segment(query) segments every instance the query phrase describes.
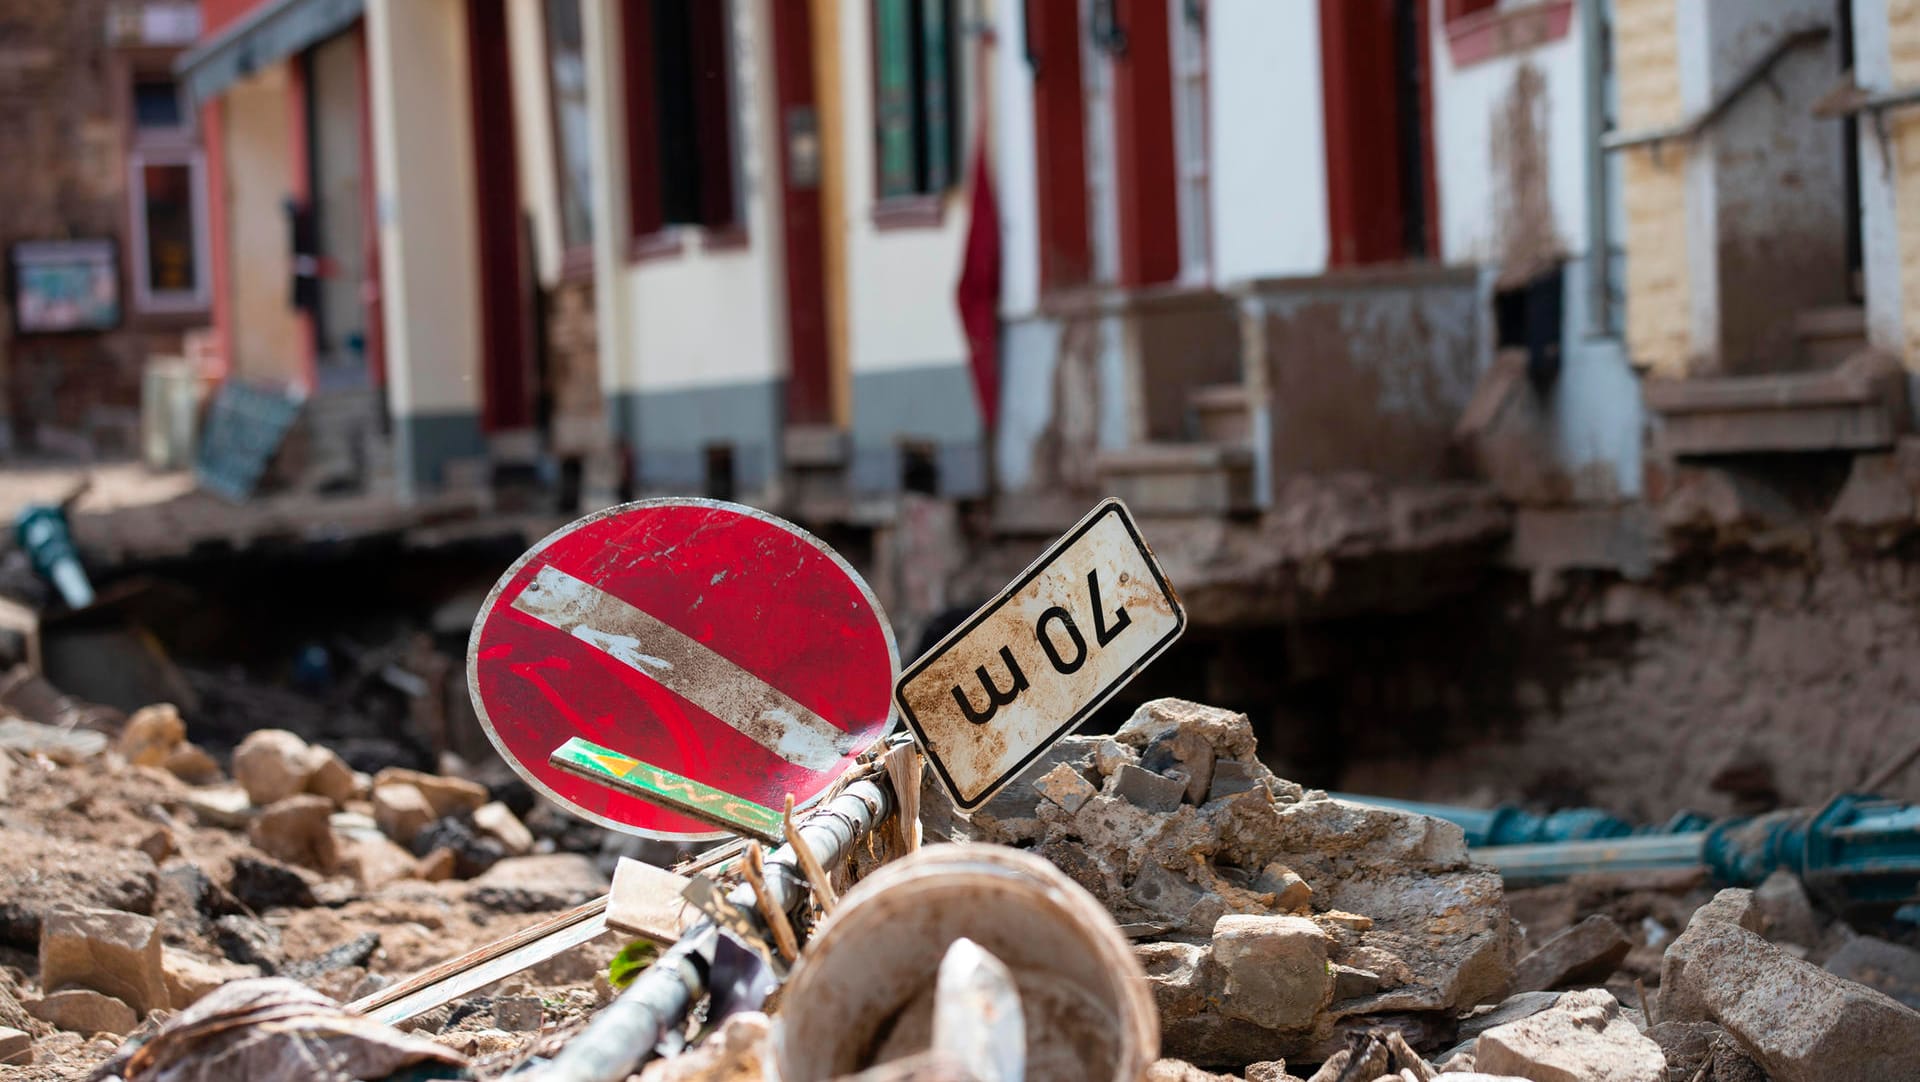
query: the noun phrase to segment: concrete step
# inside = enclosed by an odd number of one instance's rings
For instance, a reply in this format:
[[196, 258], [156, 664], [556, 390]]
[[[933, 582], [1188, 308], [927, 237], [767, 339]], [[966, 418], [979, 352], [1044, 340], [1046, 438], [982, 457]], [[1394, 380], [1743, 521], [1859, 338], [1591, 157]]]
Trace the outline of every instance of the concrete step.
[[1647, 380], [1643, 385], [1644, 402], [1663, 419], [1659, 439], [1666, 452], [1677, 457], [1760, 453], [1869, 450], [1890, 447], [1907, 422], [1906, 378], [1897, 360], [1872, 351], [1857, 353], [1837, 368], [1818, 372], [1672, 380]]
[[1188, 395], [1189, 408], [1194, 419], [1193, 430], [1198, 439], [1208, 443], [1250, 445], [1252, 428], [1251, 399], [1245, 384], [1234, 383], [1203, 386], [1192, 389]]
[[1856, 305], [1842, 305], [1803, 310], [1795, 317], [1795, 333], [1810, 364], [1819, 369], [1837, 368], [1868, 345], [1864, 308]]
[[1250, 512], [1254, 507], [1252, 451], [1245, 444], [1201, 443], [1148, 443], [1096, 454], [1094, 464], [1101, 490], [1124, 500], [1132, 510], [1142, 514], [1224, 514]]

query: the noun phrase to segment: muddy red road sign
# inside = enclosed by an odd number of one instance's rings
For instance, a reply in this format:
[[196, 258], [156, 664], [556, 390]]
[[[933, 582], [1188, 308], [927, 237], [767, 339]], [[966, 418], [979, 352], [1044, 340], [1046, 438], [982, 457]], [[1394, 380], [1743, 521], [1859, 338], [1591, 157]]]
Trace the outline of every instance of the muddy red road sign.
[[706, 787], [777, 810], [790, 791], [802, 805], [816, 798], [893, 724], [889, 696], [899, 662], [890, 626], [866, 584], [837, 553], [798, 527], [755, 509], [711, 500], [667, 499], [627, 504], [583, 518], [539, 542], [502, 576], [475, 622], [468, 653], [468, 683], [480, 720], [502, 756], [532, 787], [591, 821], [629, 832], [676, 840], [718, 837], [709, 824], [563, 770], [548, 760], [555, 750], [576, 737]]
[[1109, 498], [1040, 556], [1021, 576], [901, 675], [895, 695], [902, 714], [948, 791], [964, 810], [978, 807], [1074, 729], [1179, 637], [1187, 622], [1181, 604], [1121, 501]]

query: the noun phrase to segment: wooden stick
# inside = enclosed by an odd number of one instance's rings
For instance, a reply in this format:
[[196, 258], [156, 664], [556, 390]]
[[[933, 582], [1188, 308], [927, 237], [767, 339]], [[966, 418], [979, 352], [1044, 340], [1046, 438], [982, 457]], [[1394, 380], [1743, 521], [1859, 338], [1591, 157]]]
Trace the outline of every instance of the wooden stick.
[[1653, 1026], [1656, 1022], [1648, 1000], [1644, 982], [1637, 976], [1634, 981], [1635, 988], [1643, 1015], [1643, 1020], [1648, 1028]]
[[783, 830], [788, 844], [794, 851], [802, 870], [813, 890], [817, 902], [824, 913], [831, 914], [837, 906], [838, 897], [832, 885], [828, 874], [800, 833], [793, 817], [795, 802], [793, 794], [786, 794], [783, 816]]
[[760, 914], [767, 924], [782, 958], [790, 965], [797, 959], [798, 949], [797, 939], [784, 909], [776, 903], [767, 886], [764, 873], [764, 859], [761, 846], [756, 841], [747, 848], [747, 860], [742, 869], [743, 876], [753, 891]]

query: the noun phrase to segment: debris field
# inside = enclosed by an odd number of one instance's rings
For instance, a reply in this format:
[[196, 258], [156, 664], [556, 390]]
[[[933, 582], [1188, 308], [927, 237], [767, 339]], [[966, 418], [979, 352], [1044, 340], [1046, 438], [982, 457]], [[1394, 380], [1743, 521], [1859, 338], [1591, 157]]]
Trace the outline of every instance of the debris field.
[[[1598, 872], [1512, 891], [1468, 850], [1460, 827], [1421, 815], [1331, 798], [1271, 774], [1244, 715], [1175, 699], [1146, 704], [1113, 736], [1071, 736], [970, 816], [958, 813], [928, 774], [916, 795], [922, 840], [1028, 849], [1097, 901], [1126, 941], [1158, 1017], [1157, 1082], [1515, 1078], [1633, 1082], [1900, 1078], [1920, 1062], [1920, 951], [1834, 918], [1785, 872], [1755, 890], [1714, 890], [1703, 872]], [[613, 933], [390, 1028], [347, 1013], [339, 1005], [603, 894], [610, 880], [592, 855], [558, 849], [567, 829], [534, 831], [475, 780], [392, 768], [370, 777], [287, 731], [259, 730], [221, 764], [191, 743], [189, 719], [161, 704], [122, 720], [103, 710], [63, 726], [10, 718], [0, 731], [0, 1055], [9, 1079], [189, 1079], [256, 1063], [264, 1078], [304, 1061], [310, 1078], [492, 1078], [547, 1062], [615, 995], [606, 968], [623, 941]], [[769, 1074], [782, 1001], [693, 1022], [703, 1039], [644, 1068], [647, 1082], [747, 1079]], [[1029, 1026], [1030, 1077], [1082, 1078], [1074, 1056], [1047, 1056], [1047, 1031]], [[908, 1003], [875, 1024], [895, 1036], [863, 1070], [917, 1051]]]

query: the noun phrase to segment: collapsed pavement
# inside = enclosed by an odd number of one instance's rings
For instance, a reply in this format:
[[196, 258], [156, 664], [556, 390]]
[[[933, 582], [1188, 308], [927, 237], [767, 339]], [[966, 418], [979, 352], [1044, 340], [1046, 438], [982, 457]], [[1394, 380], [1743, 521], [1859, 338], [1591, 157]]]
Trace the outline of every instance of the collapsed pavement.
[[[1712, 1082], [1883, 1077], [1920, 1059], [1920, 1013], [1844, 974], [1911, 994], [1920, 956], [1899, 943], [1858, 934], [1820, 911], [1790, 879], [1711, 896], [1698, 878], [1655, 877], [1508, 892], [1495, 872], [1473, 863], [1459, 827], [1420, 815], [1337, 800], [1274, 776], [1261, 763], [1244, 715], [1166, 699], [1147, 704], [1113, 737], [1070, 737], [1020, 780], [964, 819], [930, 786], [919, 793], [926, 840], [968, 840], [1031, 849], [1088, 891], [1131, 940], [1160, 1017], [1162, 1056], [1149, 1078], [1198, 1082], [1223, 1069], [1257, 1082], [1497, 1077]], [[156, 707], [110, 735], [16, 723], [6, 731], [3, 773], [0, 858], [15, 866], [0, 894], [0, 1050], [22, 1079], [142, 1078], [141, 1065], [195, 1063], [176, 1020], [216, 1013], [259, 1042], [252, 977], [277, 976], [320, 994], [297, 1005], [309, 1040], [374, 1042], [368, 1062], [493, 1077], [562, 1048], [611, 993], [602, 973], [615, 945], [604, 940], [409, 1021], [412, 1035], [340, 1016], [332, 1005], [593, 896], [607, 885], [584, 854], [519, 854], [554, 845], [496, 805], [484, 785], [420, 772], [355, 773], [327, 749], [270, 730], [254, 735], [214, 777], [189, 743], [190, 720]], [[650, 1064], [646, 1082], [756, 1078], [766, 1069], [768, 1017], [748, 1011], [687, 1053]], [[223, 988], [200, 1015], [180, 1014]]]

